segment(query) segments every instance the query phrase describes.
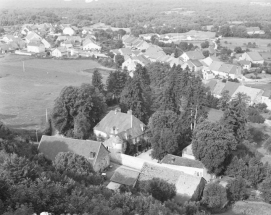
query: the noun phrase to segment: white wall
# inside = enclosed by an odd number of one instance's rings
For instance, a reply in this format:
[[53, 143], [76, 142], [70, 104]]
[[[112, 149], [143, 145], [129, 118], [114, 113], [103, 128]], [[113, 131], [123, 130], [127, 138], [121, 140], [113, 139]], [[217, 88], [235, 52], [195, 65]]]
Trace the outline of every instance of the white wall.
[[107, 134], [101, 131], [94, 129], [94, 134], [97, 136], [103, 136], [101, 137], [107, 138], [108, 137]]
[[262, 97], [262, 101], [261, 102], [266, 104], [267, 105], [267, 109], [271, 110], [271, 99], [267, 98], [269, 97], [262, 96], [261, 99]]

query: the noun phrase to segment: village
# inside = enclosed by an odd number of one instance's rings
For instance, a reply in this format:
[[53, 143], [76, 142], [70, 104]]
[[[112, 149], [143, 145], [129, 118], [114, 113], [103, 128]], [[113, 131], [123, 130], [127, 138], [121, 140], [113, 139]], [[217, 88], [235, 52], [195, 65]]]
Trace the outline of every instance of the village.
[[[214, 32], [192, 30], [185, 33], [151, 34], [141, 34], [137, 37], [132, 35], [127, 29], [115, 29], [100, 23], [85, 27], [79, 28], [70, 24], [60, 24], [42, 23], [40, 24], [25, 24], [16, 32], [9, 32], [1, 36], [0, 51], [2, 56], [9, 55], [17, 55], [56, 60], [83, 59], [89, 60], [102, 59], [110, 59], [117, 65], [114, 69], [128, 74], [132, 79], [139, 66], [144, 67], [157, 62], [170, 66], [173, 70], [177, 67], [200, 78], [203, 84], [215, 98], [220, 99], [227, 93], [231, 101], [241, 94], [247, 95], [249, 99], [248, 105], [253, 106], [261, 104], [266, 104], [266, 112], [271, 112], [271, 88], [262, 88], [258, 86], [269, 84], [271, 80], [270, 68], [271, 62], [271, 52], [264, 50], [256, 50], [252, 48], [240, 51], [236, 49], [229, 53], [223, 53], [221, 46], [226, 45], [223, 36], [216, 36]], [[150, 131], [147, 124], [143, 122], [134, 115], [132, 109], [124, 112], [119, 107], [110, 110], [93, 128], [93, 132], [97, 140], [86, 140], [67, 137], [55, 130], [53, 136], [43, 135], [38, 142], [38, 151], [51, 161], [54, 162], [58, 154], [70, 152], [85, 158], [90, 162], [95, 172], [101, 174], [104, 178], [104, 185], [109, 189], [118, 192], [123, 185], [132, 188], [138, 183], [158, 178], [174, 185], [176, 189], [175, 201], [182, 204], [188, 201], [195, 201], [201, 198], [204, 189], [208, 184], [216, 182], [226, 188], [233, 178], [228, 176], [222, 177], [209, 172], [202, 162], [196, 159], [193, 153], [192, 144], [190, 144], [183, 149], [181, 155], [166, 154], [162, 159], [154, 159], [151, 155], [153, 149], [149, 140]], [[121, 41], [121, 47], [108, 50], [105, 44], [99, 40], [97, 32], [108, 30], [117, 32], [114, 41]], [[164, 44], [180, 44], [194, 44], [190, 50], [184, 50], [178, 49], [178, 53], [166, 53], [164, 47], [169, 47]], [[247, 28], [247, 34], [265, 34], [259, 28]], [[217, 124], [223, 114], [222, 110], [217, 110], [219, 117], [215, 119], [210, 119], [210, 113], [206, 120]], [[267, 126], [271, 126], [270, 119], [266, 119]], [[128, 146], [133, 153], [126, 154]]]

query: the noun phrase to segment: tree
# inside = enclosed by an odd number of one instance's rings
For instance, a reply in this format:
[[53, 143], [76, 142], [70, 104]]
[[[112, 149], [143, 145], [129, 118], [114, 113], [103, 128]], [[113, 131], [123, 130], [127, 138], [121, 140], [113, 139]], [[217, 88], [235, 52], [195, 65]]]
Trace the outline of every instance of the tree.
[[210, 53], [209, 50], [205, 50], [201, 53], [206, 57], [209, 57]]
[[265, 120], [263, 116], [261, 115], [260, 114], [256, 108], [252, 107], [248, 107], [247, 112], [248, 116], [247, 120], [254, 123], [264, 123]]
[[117, 65], [118, 68], [120, 68], [125, 60], [123, 56], [119, 54], [118, 53], [115, 57], [115, 61]]
[[218, 108], [222, 110], [223, 111], [225, 111], [227, 108], [229, 102], [231, 98], [229, 94], [229, 91], [226, 90], [221, 93], [221, 97], [218, 102]]
[[98, 89], [99, 89], [99, 90], [102, 94], [104, 91], [104, 86], [102, 82], [102, 77], [99, 71], [97, 70], [99, 69], [95, 69], [92, 76], [92, 86], [93, 86]]
[[77, 87], [69, 86], [71, 87], [66, 87], [61, 91], [60, 96], [56, 99], [52, 115], [52, 120], [55, 128], [62, 134], [83, 139], [87, 139], [91, 132], [91, 129], [96, 125], [104, 114], [107, 107], [104, 100], [105, 100], [102, 94], [92, 86], [89, 84], [82, 84], [81, 87]]
[[9, 127], [6, 127], [4, 123], [0, 121], [0, 138], [5, 139], [10, 137], [11, 133], [11, 131], [7, 128]]
[[233, 135], [230, 130], [226, 128], [218, 122], [213, 123], [206, 121], [197, 125], [196, 129], [194, 131], [192, 139], [192, 147], [193, 153], [197, 160], [201, 161], [207, 169], [209, 173], [214, 173], [217, 175], [221, 173], [224, 169], [226, 160], [230, 155], [232, 151], [236, 149], [236, 141]]
[[225, 110], [222, 118], [221, 121], [225, 127], [232, 131], [238, 143], [242, 142], [242, 140], [246, 138], [247, 135], [246, 130], [247, 116], [246, 107], [248, 102], [247, 97], [246, 95], [242, 94], [238, 94], [229, 104], [226, 110]]
[[209, 47], [209, 42], [207, 41], [201, 43], [201, 48], [204, 49]]
[[139, 185], [141, 190], [143, 190], [148, 193], [149, 193], [156, 199], [162, 202], [164, 202], [171, 199], [175, 196], [176, 196], [176, 188], [174, 184], [170, 184], [167, 182], [161, 179], [157, 178], [153, 178], [152, 180], [144, 182], [141, 182]]
[[212, 209], [219, 209], [224, 207], [227, 203], [227, 194], [226, 190], [222, 185], [215, 183], [209, 183], [205, 188], [203, 194], [202, 202], [209, 208]]
[[180, 120], [178, 115], [172, 111], [167, 110], [169, 111], [156, 111], [150, 118], [148, 127], [150, 128], [150, 140], [152, 147], [152, 157], [161, 160], [167, 153], [174, 154], [178, 153], [178, 149], [182, 144], [184, 149], [185, 145], [184, 144], [181, 140], [181, 131], [179, 128], [179, 124]]
[[219, 30], [218, 34], [224, 37], [228, 37], [232, 35], [232, 33], [231, 29], [229, 25], [224, 25], [220, 27]]
[[269, 203], [270, 205], [271, 201], [271, 179], [270, 174], [262, 183], [260, 187], [260, 190], [262, 194], [261, 194], [265, 202]]
[[246, 187], [246, 182], [242, 177], [238, 177], [228, 183], [227, 188], [228, 196], [229, 200], [234, 202], [239, 200], [243, 200], [247, 198], [248, 196], [248, 191]]
[[241, 47], [235, 47], [234, 50], [235, 53], [243, 53], [243, 51]]
[[120, 103], [121, 108], [124, 112], [128, 110], [132, 110], [133, 115], [137, 117], [141, 121], [146, 123], [148, 119], [148, 110], [147, 105], [144, 99], [143, 91], [141, 87], [140, 82], [138, 79], [129, 79], [126, 84], [121, 94]]

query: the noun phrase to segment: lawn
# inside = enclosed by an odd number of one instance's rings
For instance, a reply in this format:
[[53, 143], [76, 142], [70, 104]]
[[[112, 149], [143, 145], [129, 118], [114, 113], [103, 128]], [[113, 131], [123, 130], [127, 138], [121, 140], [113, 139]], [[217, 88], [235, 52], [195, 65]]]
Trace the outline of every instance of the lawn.
[[[103, 81], [105, 81], [110, 71], [104, 69], [101, 65], [94, 61], [90, 60], [64, 60], [42, 59], [37, 59], [26, 56], [8, 55], [0, 59], [0, 120], [7, 124], [12, 128], [16, 128], [33, 129], [37, 127], [40, 129], [44, 126], [46, 109], [48, 109], [49, 113], [53, 106], [55, 100], [63, 88], [70, 85], [77, 86], [81, 85], [83, 83], [91, 83], [92, 72], [95, 68], [99, 68], [103, 77]], [[23, 60], [25, 67], [25, 73], [23, 70]]]
[[[270, 52], [270, 47], [267, 47], [267, 45], [271, 42], [270, 39], [266, 39], [252, 38], [242, 38], [228, 37], [224, 37], [221, 41], [221, 45], [224, 46], [225, 46], [233, 50], [234, 48], [239, 46], [243, 48], [244, 49], [246, 49], [246, 46], [244, 46], [244, 43], [248, 44], [249, 42], [253, 43], [255, 42], [258, 47], [256, 48], [249, 48], [250, 50], [261, 51], [265, 51], [269, 50]], [[227, 43], [224, 42], [227, 41]]]

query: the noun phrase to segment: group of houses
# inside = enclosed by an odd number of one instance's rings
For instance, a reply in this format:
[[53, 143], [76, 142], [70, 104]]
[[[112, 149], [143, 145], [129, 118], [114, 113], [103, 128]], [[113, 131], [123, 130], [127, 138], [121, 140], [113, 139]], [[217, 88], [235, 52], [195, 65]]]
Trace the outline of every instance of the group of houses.
[[39, 151], [45, 155], [49, 159], [53, 161], [59, 152], [71, 152], [85, 157], [92, 165], [95, 172], [105, 172], [113, 163], [118, 165], [113, 174], [109, 179], [109, 184], [106, 186], [110, 189], [116, 190], [122, 185], [134, 186], [138, 183], [156, 178], [162, 179], [174, 185], [177, 191], [176, 200], [180, 202], [188, 200], [198, 200], [199, 196], [204, 188], [205, 184], [212, 180], [215, 176], [208, 174], [206, 169], [201, 162], [183, 155], [183, 157], [176, 156], [169, 154], [164, 157], [160, 162], [140, 158], [124, 154], [127, 147], [127, 143], [132, 144], [139, 150], [142, 139], [148, 140], [146, 125], [134, 116], [131, 110], [124, 114], [119, 108], [108, 113], [94, 128], [94, 132], [101, 141], [85, 140], [81, 140], [63, 137], [59, 135], [55, 136], [49, 136], [43, 135], [38, 147]]
[[9, 35], [5, 35], [1, 38], [0, 49], [2, 53], [13, 52], [17, 54], [24, 54], [28, 55], [30, 54], [49, 55], [57, 58], [61, 57], [74, 56], [88, 56], [97, 55], [105, 57], [107, 56], [100, 54], [101, 46], [96, 42], [95, 31], [93, 28], [85, 28], [79, 29], [75, 26], [67, 24], [55, 25], [48, 23], [43, 24], [26, 24], [22, 26], [21, 31], [15, 35], [14, 37], [15, 33]]

